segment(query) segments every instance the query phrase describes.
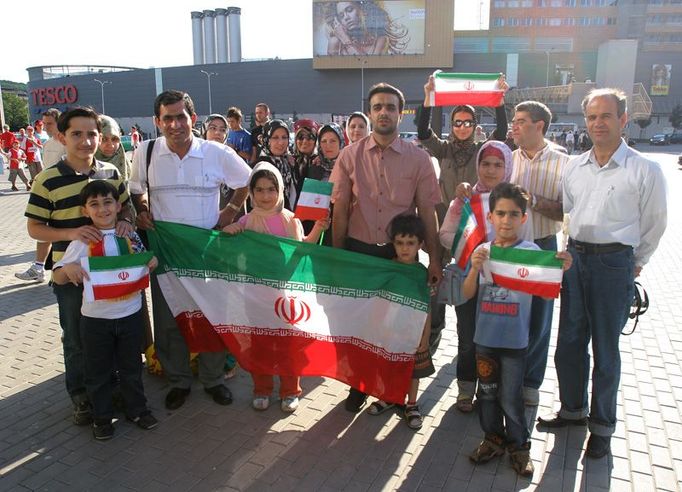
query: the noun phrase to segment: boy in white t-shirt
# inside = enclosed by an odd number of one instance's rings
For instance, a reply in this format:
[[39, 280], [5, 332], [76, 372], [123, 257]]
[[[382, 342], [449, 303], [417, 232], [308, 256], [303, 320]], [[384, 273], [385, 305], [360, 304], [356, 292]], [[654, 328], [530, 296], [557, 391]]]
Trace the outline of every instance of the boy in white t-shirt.
[[[80, 336], [83, 348], [85, 385], [93, 410], [94, 423], [93, 434], [97, 440], [108, 440], [114, 435], [112, 393], [113, 389], [112, 374], [118, 374], [121, 393], [125, 402], [127, 418], [145, 430], [153, 429], [158, 423], [147, 407], [142, 380], [142, 363], [140, 353], [144, 337], [144, 326], [141, 315], [142, 297], [138, 291], [121, 298], [108, 300], [83, 301], [81, 311]], [[144, 252], [144, 247], [138, 235], [134, 231], [126, 238], [115, 236], [115, 227], [120, 206], [117, 188], [106, 180], [96, 180], [87, 184], [79, 195], [83, 213], [102, 234], [102, 239], [97, 243], [75, 240], [70, 243], [63, 257], [54, 265], [53, 281], [58, 284], [73, 283], [79, 285], [87, 275], [80, 262], [81, 258], [92, 256], [114, 256]], [[158, 262], [154, 256], [147, 265], [151, 271], [157, 266]]]

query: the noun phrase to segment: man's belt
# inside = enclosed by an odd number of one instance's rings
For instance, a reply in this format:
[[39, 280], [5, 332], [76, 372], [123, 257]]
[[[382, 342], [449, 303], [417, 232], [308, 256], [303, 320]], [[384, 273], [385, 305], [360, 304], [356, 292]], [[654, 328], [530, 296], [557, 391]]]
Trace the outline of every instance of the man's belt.
[[607, 243], [599, 244], [583, 242], [569, 238], [568, 245], [576, 250], [579, 254], [604, 254], [617, 252], [632, 248], [633, 247], [619, 243]]

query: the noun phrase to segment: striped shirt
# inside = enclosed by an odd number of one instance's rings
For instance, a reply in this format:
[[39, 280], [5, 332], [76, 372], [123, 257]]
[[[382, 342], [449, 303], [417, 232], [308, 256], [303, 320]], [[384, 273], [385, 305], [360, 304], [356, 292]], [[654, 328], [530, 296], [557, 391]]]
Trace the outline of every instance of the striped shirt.
[[[90, 224], [90, 220], [82, 214], [79, 193], [90, 180], [103, 179], [110, 181], [118, 190], [120, 195], [119, 200], [122, 204], [126, 204], [129, 200], [128, 192], [118, 170], [112, 164], [96, 161], [89, 175], [77, 173], [62, 160], [55, 165], [44, 170], [36, 176], [31, 191], [25, 213], [26, 217], [39, 221], [51, 227], [59, 229], [66, 228], [76, 228]], [[52, 242], [52, 260], [54, 264], [61, 259], [71, 241]]]
[[[562, 201], [562, 173], [569, 161], [569, 156], [558, 151], [547, 144], [543, 149], [538, 152], [532, 159], [520, 148], [513, 152], [513, 168], [510, 182], [519, 185], [532, 194], [556, 201]], [[531, 210], [534, 240], [557, 234], [561, 227], [561, 223], [553, 220], [533, 210]]]

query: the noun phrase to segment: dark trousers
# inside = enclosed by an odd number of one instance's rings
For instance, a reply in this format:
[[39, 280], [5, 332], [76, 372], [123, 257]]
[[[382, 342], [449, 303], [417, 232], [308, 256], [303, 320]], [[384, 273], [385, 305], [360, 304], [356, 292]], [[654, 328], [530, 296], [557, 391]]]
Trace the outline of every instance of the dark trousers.
[[111, 420], [114, 412], [112, 402], [112, 372], [118, 371], [120, 390], [126, 405], [126, 414], [134, 419], [147, 410], [142, 380], [142, 362], [140, 352], [140, 347], [144, 338], [144, 327], [141, 310], [131, 315], [120, 319], [104, 319], [82, 316], [80, 330], [85, 362], [85, 384], [92, 407], [95, 420]]
[[[477, 302], [477, 296], [474, 296], [465, 303], [455, 307], [457, 322], [458, 345], [456, 374], [460, 391], [464, 388], [466, 393], [473, 398], [475, 392], [477, 376], [476, 371], [476, 348], [474, 343], [475, 325]], [[471, 383], [470, 385], [462, 384], [463, 383]]]
[[83, 293], [83, 287], [69, 283], [62, 285], [52, 284], [53, 291], [57, 299], [60, 325], [62, 329], [62, 339], [64, 359], [66, 388], [74, 403], [79, 403], [86, 400], [86, 391], [84, 381], [84, 366], [82, 345], [80, 335], [81, 308]]

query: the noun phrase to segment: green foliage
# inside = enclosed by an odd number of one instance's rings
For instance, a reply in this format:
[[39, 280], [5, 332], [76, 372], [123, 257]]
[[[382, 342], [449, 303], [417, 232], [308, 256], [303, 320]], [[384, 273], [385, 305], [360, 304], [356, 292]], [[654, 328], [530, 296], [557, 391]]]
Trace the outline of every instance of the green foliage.
[[16, 91], [27, 92], [27, 84], [23, 83], [15, 82], [4, 80], [0, 80], [0, 88], [5, 89], [12, 91]]
[[28, 105], [26, 100], [21, 98], [14, 94], [3, 92], [2, 95], [3, 107], [4, 105], [5, 122], [9, 125], [11, 130], [15, 131], [28, 125]]
[[670, 123], [676, 129], [680, 129], [682, 126], [682, 105], [678, 104], [672, 109], [671, 117], [670, 115], [669, 119]]

